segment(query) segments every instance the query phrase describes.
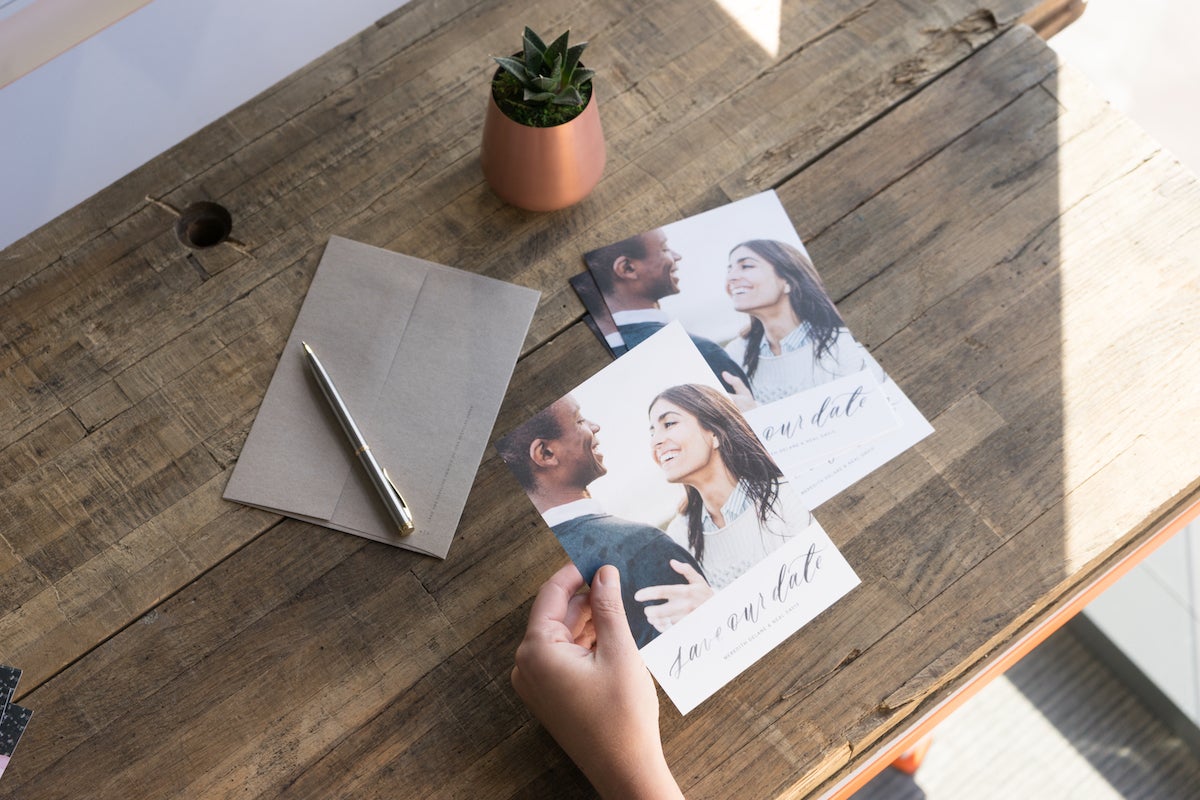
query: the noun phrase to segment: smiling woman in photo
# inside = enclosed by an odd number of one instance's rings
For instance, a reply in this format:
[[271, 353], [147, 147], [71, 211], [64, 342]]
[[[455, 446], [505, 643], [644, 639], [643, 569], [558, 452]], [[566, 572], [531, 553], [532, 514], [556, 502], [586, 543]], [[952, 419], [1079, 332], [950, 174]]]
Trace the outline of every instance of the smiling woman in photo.
[[751, 316], [750, 328], [726, 348], [731, 357], [741, 364], [749, 378], [749, 388], [758, 404], [771, 402], [871, 367], [881, 382], [886, 379], [871, 356], [851, 335], [808, 257], [800, 249], [780, 241], [760, 239], [743, 242], [731, 250], [724, 287], [736, 310]]
[[726, 586], [811, 523], [811, 515], [782, 479], [781, 471], [727, 395], [713, 388], [696, 384], [672, 386], [656, 396], [649, 406], [651, 456], [668, 482], [685, 486], [686, 499], [677, 517], [668, 525], [667, 535], [688, 549], [702, 567], [711, 588], [689, 582], [687, 586], [656, 587], [638, 592], [638, 600], [665, 599], [668, 603], [647, 608], [647, 618], [660, 629], [679, 620], [718, 590]]

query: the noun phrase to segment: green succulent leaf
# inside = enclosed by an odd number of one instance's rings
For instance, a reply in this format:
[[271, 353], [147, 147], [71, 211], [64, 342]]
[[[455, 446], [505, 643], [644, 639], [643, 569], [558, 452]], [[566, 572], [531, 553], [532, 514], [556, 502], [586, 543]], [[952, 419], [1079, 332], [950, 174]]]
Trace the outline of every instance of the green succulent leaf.
[[528, 83], [532, 76], [531, 76], [522, 62], [514, 58], [508, 57], [493, 57], [496, 62], [505, 70], [515, 77], [522, 84]]
[[587, 41], [571, 47], [566, 51], [564, 61], [564, 74], [572, 74], [578, 65], [582, 53], [587, 45]]
[[523, 40], [523, 59], [528, 68], [531, 73], [536, 74], [542, 70], [544, 63], [544, 58], [545, 46], [535, 34], [530, 38], [531, 31], [527, 27], [526, 31], [527, 33]]
[[554, 63], [564, 58], [568, 49], [567, 42], [569, 34], [569, 29], [553, 41], [545, 50], [545, 63]]
[[530, 27], [526, 26], [523, 33], [523, 39], [533, 44], [533, 45], [539, 52], [543, 52], [546, 50], [546, 46], [544, 42]]
[[578, 90], [573, 87], [569, 87], [556, 95], [552, 101], [556, 105], [571, 105], [573, 106], [582, 105], [584, 101]]

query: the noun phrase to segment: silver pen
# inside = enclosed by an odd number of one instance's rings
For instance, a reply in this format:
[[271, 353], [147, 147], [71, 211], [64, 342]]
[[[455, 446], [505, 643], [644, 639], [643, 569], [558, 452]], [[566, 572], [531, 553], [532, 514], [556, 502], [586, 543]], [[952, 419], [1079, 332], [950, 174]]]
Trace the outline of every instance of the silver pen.
[[307, 343], [302, 342], [307, 361], [322, 391], [367, 473], [373, 486], [381, 497], [389, 514], [399, 528], [401, 535], [411, 534], [415, 528], [411, 511], [385, 469], [379, 465], [328, 374], [312, 349]]

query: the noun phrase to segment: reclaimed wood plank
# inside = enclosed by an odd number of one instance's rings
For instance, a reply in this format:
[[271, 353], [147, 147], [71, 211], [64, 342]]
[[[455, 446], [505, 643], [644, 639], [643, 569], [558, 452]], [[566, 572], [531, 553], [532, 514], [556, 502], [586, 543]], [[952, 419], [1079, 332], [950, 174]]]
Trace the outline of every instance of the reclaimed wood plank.
[[[480, 100], [470, 79], [473, 60], [486, 60], [477, 46], [444, 46], [461, 34], [453, 25], [435, 26], [416, 40], [391, 24], [340, 49], [369, 51], [358, 70], [351, 54], [331, 54], [323, 62], [331, 74], [307, 69], [260, 104], [271, 108], [230, 115], [247, 139], [222, 141], [223, 156], [198, 170], [199, 157], [181, 159], [216, 197], [236, 199], [251, 211], [237, 232], [256, 255], [244, 257], [224, 247], [202, 253], [183, 252], [157, 206], [159, 231], [151, 237], [118, 228], [143, 213], [133, 209], [108, 235], [70, 248], [4, 294], [4, 308], [26, 312], [0, 315], [20, 355], [5, 373], [28, 398], [15, 406], [0, 428], [16, 441], [68, 407], [89, 434], [38, 475], [79, 471], [87, 476], [64, 505], [31, 477], [3, 489], [7, 523], [33, 530], [55, 577], [138, 540], [133, 533], [172, 499], [153, 501], [135, 513], [126, 492], [134, 486], [150, 487], [155, 470], [172, 469], [161, 457], [142, 464], [106, 458], [108, 451], [137, 452], [138, 426], [162, 412], [174, 419], [173, 450], [186, 453], [244, 421], [260, 397], [313, 269], [323, 237], [348, 225], [352, 234], [549, 290], [530, 337], [530, 348], [574, 322], [582, 313], [564, 278], [578, 268], [580, 245], [572, 237], [606, 218], [576, 209], [573, 223], [502, 208], [482, 185], [474, 161]], [[828, 3], [787, 19], [780, 40], [795, 51], [776, 60], [722, 19], [717, 9], [681, 15], [679, 0], [645, 6], [644, 14], [612, 20], [612, 8], [589, 9], [582, 18], [611, 36], [607, 57], [626, 46], [644, 74], [622, 64], [609, 112], [618, 196], [631, 189], [640, 214], [648, 204], [674, 217], [682, 205], [660, 203], [664, 181], [645, 183], [644, 167], [621, 169], [622, 152], [646, 162], [661, 160], [660, 147], [679, 144], [682, 131], [692, 143], [679, 151], [689, 160], [728, 160], [730, 167], [745, 163], [747, 153], [727, 152], [725, 131], [710, 126], [704, 137], [686, 133], [699, 117], [718, 118], [721, 98], [769, 80], [770, 92], [831, 59], [808, 43], [842, 36], [842, 29], [874, 13], [876, 4]], [[507, 4], [481, 4], [465, 25], [499, 41], [498, 23], [511, 13]], [[23, 568], [21, 597], [62, 589], [49, 575]], [[834, 91], [838, 82], [862, 81], [863, 55], [810, 91]], [[94, 609], [113, 630], [146, 609], [107, 605]], [[449, 159], [406, 182], [388, 170], [411, 160]], [[709, 93], [703, 104], [678, 88], [680, 75], [699, 73]], [[447, 156], [429, 149], [440, 132], [465, 127]], [[426, 198], [449, 169], [459, 178], [445, 184], [450, 207]], [[413, 68], [449, 50], [438, 81]], [[181, 190], [187, 181], [164, 166], [130, 178], [152, 184], [165, 169]], [[477, 213], [459, 217], [454, 201], [466, 195]], [[659, 30], [678, 44], [664, 49], [647, 33]], [[150, 581], [152, 586], [185, 580], [186, 571]], [[254, 537], [263, 529], [257, 520], [239, 535]], [[280, 109], [273, 102], [277, 92], [294, 97]], [[81, 513], [80, 497], [104, 509]], [[184, 202], [178, 193], [153, 189], [171, 202]], [[886, 19], [897, 20], [902, 7], [887, 5]], [[893, 33], [897, 59], [908, 41]], [[69, 660], [69, 654], [51, 646], [41, 652]], [[455, 220], [481, 219], [481, 232]], [[753, 66], [747, 73], [729, 70], [731, 62]], [[111, 238], [126, 242], [124, 249], [107, 246]]]
[[[501, 434], [608, 361], [564, 284], [586, 247], [775, 183], [853, 326], [936, 425], [937, 434], [824, 506], [820, 517], [865, 583], [686, 719], [663, 706], [667, 753], [690, 797], [801, 795], [856, 764], [916, 710], [943, 699], [1023, 629], [1199, 487], [1200, 449], [1180, 440], [1180, 418], [1200, 411], [1159, 386], [1163, 374], [1196, 374], [1197, 346], [1154, 350], [1158, 332], [1197, 342], [1190, 252], [1197, 252], [1197, 183], [1057, 66], [1027, 30], [1000, 35], [1018, 3], [979, 16], [965, 3], [845, 2], [786, 8], [776, 58], [706, 7], [684, 19], [682, 0], [662, 0], [620, 17], [621, 3], [571, 8], [639, 58], [614, 63], [612, 172], [582, 207], [543, 217], [501, 207], [482, 186], [474, 158], [478, 132], [460, 130], [444, 150], [407, 139], [448, 131], [477, 114], [471, 81], [455, 78], [475, 55], [460, 43], [427, 96], [408, 83], [383, 85], [456, 36], [439, 22], [413, 40], [371, 30], [276, 90], [292, 97], [280, 111], [264, 101], [242, 111], [257, 133], [209, 164], [199, 154], [165, 198], [179, 201], [191, 179], [244, 204], [249, 255], [227, 249], [188, 259], [141, 209], [95, 236], [85, 215], [58, 226], [68, 258], [45, 257], [42, 234], [5, 254], [0, 387], [18, 408], [0, 407], [0, 579], [0, 656], [28, 667], [21, 698], [42, 712], [5, 784], [68, 796], [82, 778], [101, 796], [158, 795], [591, 796], [587, 785], [513, 696], [506, 679], [534, 590], [565, 556], [490, 450], [479, 470], [450, 558], [440, 562], [225, 503], [218, 498], [328, 234], [335, 231], [548, 289], [495, 430]], [[513, 4], [481, 3], [467, 29], [490, 32]], [[415, 95], [448, 101], [424, 120], [398, 110]], [[1126, 262], [1147, 266], [1123, 282], [1106, 283]], [[465, 5], [421, 12], [457, 21]], [[371, 51], [357, 73], [354, 47]]]

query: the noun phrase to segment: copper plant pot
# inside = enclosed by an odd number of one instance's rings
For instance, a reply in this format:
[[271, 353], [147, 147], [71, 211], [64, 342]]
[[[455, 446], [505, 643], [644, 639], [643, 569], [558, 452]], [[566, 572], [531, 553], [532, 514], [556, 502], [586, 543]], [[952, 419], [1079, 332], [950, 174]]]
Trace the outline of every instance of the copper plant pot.
[[583, 199], [599, 182], [605, 164], [606, 154], [594, 85], [591, 97], [583, 112], [573, 119], [560, 125], [544, 128], [526, 126], [507, 117], [500, 109], [490, 91], [481, 147], [481, 163], [485, 178], [495, 193], [507, 203], [530, 211], [550, 211], [567, 207]]

